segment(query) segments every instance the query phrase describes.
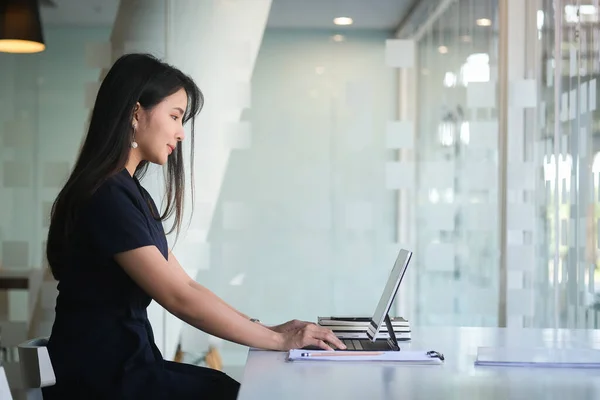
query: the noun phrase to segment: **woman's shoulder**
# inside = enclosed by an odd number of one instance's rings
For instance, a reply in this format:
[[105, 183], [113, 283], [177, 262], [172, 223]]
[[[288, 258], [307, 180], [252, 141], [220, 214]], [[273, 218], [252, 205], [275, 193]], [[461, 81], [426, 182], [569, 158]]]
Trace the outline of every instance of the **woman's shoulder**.
[[93, 207], [112, 207], [117, 206], [121, 203], [135, 204], [139, 203], [140, 192], [136, 185], [136, 183], [126, 170], [122, 170], [122, 171], [106, 179], [96, 190], [92, 195], [90, 199], [89, 205]]

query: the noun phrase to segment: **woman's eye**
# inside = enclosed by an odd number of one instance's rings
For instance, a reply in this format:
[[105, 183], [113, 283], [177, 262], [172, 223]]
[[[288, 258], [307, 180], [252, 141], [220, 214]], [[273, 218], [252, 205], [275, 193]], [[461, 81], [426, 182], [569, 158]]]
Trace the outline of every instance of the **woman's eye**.
[[178, 116], [172, 116], [172, 119], [176, 121], [178, 118]]

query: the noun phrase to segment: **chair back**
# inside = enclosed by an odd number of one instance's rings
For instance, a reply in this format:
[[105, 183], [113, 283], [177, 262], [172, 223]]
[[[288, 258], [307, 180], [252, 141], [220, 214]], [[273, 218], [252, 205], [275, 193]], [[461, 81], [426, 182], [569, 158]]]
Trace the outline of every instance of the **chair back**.
[[37, 338], [22, 343], [18, 345], [19, 361], [22, 379], [22, 384], [25, 389], [40, 388], [55, 385], [56, 379], [47, 348], [48, 338]]
[[13, 399], [10, 387], [9, 388], [8, 382], [5, 371], [3, 367], [1, 361], [0, 364], [0, 399], [5, 400], [11, 400]]

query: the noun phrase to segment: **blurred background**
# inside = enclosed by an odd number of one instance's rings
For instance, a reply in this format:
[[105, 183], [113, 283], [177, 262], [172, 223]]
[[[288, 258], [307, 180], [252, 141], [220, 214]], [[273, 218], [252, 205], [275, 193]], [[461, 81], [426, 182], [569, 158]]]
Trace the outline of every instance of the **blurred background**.
[[[597, 81], [600, 65], [600, 42], [598, 0], [79, 0], [10, 1], [38, 10], [44, 48], [34, 53], [0, 52], [0, 283], [1, 344], [12, 347], [27, 337], [49, 335], [57, 286], [47, 274], [44, 252], [51, 204], [68, 176], [82, 142], [100, 81], [116, 58], [128, 52], [149, 52], [191, 74], [206, 96], [206, 104], [196, 123], [194, 212], [173, 250], [189, 274], [241, 311], [268, 324], [335, 314], [371, 315], [400, 247], [415, 253], [393, 310], [416, 326], [479, 326], [565, 328], [600, 328], [599, 218], [600, 214], [600, 137], [597, 120]], [[157, 342], [166, 359], [173, 359], [179, 347], [186, 362], [194, 362], [212, 345], [219, 350], [225, 370], [240, 380], [248, 348], [217, 340], [185, 325], [153, 303], [150, 314]], [[161, 172], [157, 167], [143, 183], [159, 204], [162, 197]], [[499, 19], [499, 6], [507, 6], [507, 18]]]

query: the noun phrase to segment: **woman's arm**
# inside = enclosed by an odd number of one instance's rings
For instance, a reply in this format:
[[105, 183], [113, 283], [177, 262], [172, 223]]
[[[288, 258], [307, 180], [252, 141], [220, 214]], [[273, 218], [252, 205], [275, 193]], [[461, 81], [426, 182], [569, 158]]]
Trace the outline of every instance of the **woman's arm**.
[[170, 267], [182, 274], [186, 276], [188, 280], [188, 284], [195, 289], [204, 292], [209, 296], [212, 296], [215, 300], [220, 302], [241, 316], [247, 319], [250, 319], [250, 317], [242, 313], [231, 306], [207, 288], [203, 286], [198, 283], [188, 275], [180, 264], [177, 259], [172, 252], [169, 252], [168, 257], [168, 263]]
[[201, 330], [215, 336], [240, 344], [252, 347], [275, 350], [285, 350], [313, 345], [326, 349], [331, 349], [327, 342], [339, 348], [345, 347], [333, 333], [328, 329], [314, 325], [309, 325], [296, 331], [279, 333], [253, 322], [233, 309], [206, 288], [200, 290], [190, 285], [190, 278], [182, 268], [173, 268], [155, 246], [145, 246], [116, 254], [114, 259], [134, 281], [151, 297], [167, 310], [180, 319]]
[[[189, 280], [188, 284], [197, 290], [205, 292], [209, 295], [214, 297], [215, 300], [221, 302], [235, 312], [247, 319], [251, 318], [244, 314], [227, 303], [207, 288], [193, 280], [185, 271], [172, 252], [169, 252], [168, 258], [169, 266], [172, 268], [185, 275]], [[309, 322], [296, 320], [292, 320], [279, 325], [273, 326], [262, 325], [276, 332], [287, 332], [297, 330], [302, 328], [311, 323]]]

